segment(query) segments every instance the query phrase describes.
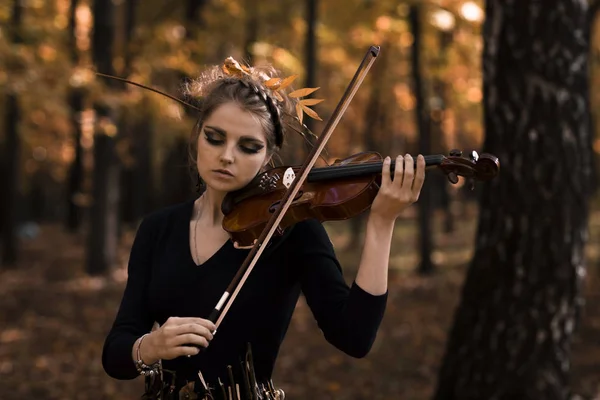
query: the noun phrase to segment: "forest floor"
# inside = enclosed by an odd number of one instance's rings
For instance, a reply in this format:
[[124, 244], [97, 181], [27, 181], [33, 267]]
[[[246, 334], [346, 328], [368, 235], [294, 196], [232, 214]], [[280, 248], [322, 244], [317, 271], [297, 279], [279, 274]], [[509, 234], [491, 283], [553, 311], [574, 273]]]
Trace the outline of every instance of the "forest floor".
[[[15, 270], [0, 270], [0, 400], [43, 399], [139, 399], [143, 388], [142, 380], [118, 381], [108, 378], [101, 366], [102, 345], [120, 301], [126, 278], [126, 265], [132, 232], [124, 236], [120, 252], [120, 263], [107, 278], [88, 278], [82, 271], [85, 237], [68, 235], [58, 226], [42, 226], [40, 236], [24, 243], [21, 260]], [[288, 399], [387, 399], [420, 400], [430, 399], [434, 390], [448, 330], [460, 297], [460, 290], [473, 249], [477, 217], [474, 208], [456, 222], [456, 229], [450, 234], [443, 234], [441, 216], [435, 218], [434, 240], [437, 247], [432, 257], [439, 267], [434, 275], [422, 277], [413, 272], [418, 261], [416, 225], [414, 218], [408, 217], [398, 222], [391, 260], [389, 300], [385, 317], [372, 352], [366, 358], [357, 360], [341, 354], [324, 340], [302, 298], [299, 303], [278, 360], [274, 382], [286, 391]], [[574, 337], [571, 386], [575, 392], [589, 399], [600, 399], [600, 216], [600, 212], [595, 212], [590, 219], [591, 234], [587, 251], [586, 304], [581, 323]], [[356, 250], [345, 250], [349, 237], [345, 223], [327, 224], [349, 282], [359, 256]]]

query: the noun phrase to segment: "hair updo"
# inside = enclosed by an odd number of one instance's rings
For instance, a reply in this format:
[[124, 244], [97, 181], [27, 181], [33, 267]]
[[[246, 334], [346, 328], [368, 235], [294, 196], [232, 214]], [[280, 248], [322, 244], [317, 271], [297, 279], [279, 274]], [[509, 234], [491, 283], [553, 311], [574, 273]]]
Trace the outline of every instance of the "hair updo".
[[[204, 121], [220, 106], [227, 103], [233, 103], [257, 117], [265, 133], [267, 152], [271, 154], [281, 149], [285, 141], [285, 130], [283, 120], [293, 109], [295, 99], [290, 98], [281, 92], [274, 94], [265, 84], [269, 79], [278, 77], [277, 71], [270, 65], [258, 67], [243, 67], [244, 74], [228, 74], [222, 64], [208, 68], [197, 78], [185, 84], [183, 92], [186, 98], [197, 105], [200, 110], [200, 114], [192, 134], [189, 151], [190, 161], [190, 168], [197, 177], [196, 155], [198, 138]], [[226, 63], [232, 59], [227, 59]]]
[[200, 109], [200, 115], [196, 124], [192, 141], [196, 141], [203, 123], [215, 109], [224, 104], [231, 102], [236, 104], [257, 117], [260, 122], [266, 137], [268, 152], [275, 152], [281, 149], [285, 141], [285, 130], [283, 121], [284, 115], [293, 109], [292, 99], [280, 93], [275, 97], [267, 87], [264, 82], [271, 78], [277, 77], [277, 72], [271, 65], [246, 68], [249, 74], [240, 76], [231, 76], [225, 73], [220, 65], [211, 67], [194, 80], [186, 84], [184, 88], [184, 94], [198, 104]]

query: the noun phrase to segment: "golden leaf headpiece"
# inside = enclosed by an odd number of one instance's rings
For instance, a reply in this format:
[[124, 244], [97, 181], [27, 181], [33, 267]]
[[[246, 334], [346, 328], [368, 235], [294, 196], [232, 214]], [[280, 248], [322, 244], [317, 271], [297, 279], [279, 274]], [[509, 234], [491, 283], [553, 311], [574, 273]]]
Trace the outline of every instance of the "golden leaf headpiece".
[[[308, 96], [320, 88], [316, 88], [303, 88], [295, 90], [287, 94], [287, 96], [298, 100], [295, 106], [296, 115], [300, 123], [303, 124], [303, 119], [304, 113], [310, 117], [317, 120], [322, 121], [318, 114], [309, 107], [320, 103], [324, 99], [304, 99], [303, 97]], [[280, 102], [284, 101], [285, 90], [299, 75], [292, 75], [285, 78], [272, 78], [262, 72], [258, 78], [261, 80], [263, 85], [270, 90], [273, 98]], [[227, 75], [241, 79], [244, 78], [254, 79], [251, 68], [241, 64], [232, 57], [228, 57], [224, 62], [222, 66], [222, 71]]]

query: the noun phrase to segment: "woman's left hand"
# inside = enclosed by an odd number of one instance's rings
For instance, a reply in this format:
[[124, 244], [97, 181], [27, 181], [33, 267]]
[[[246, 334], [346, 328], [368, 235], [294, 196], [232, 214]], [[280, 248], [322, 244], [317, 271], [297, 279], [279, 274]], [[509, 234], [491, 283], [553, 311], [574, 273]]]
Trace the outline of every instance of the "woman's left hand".
[[396, 157], [395, 171], [392, 179], [390, 170], [391, 160], [389, 156], [383, 161], [381, 186], [378, 193], [372, 204], [371, 210], [371, 214], [389, 220], [395, 220], [405, 209], [418, 200], [425, 178], [425, 161], [422, 155], [417, 156], [416, 170], [414, 164], [414, 160], [412, 156], [408, 155]]

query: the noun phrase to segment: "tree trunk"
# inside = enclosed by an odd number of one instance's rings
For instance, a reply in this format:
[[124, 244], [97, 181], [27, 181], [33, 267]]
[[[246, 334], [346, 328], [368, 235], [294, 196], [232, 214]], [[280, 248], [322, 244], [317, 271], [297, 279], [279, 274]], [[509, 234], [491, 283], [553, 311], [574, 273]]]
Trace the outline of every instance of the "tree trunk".
[[132, 132], [134, 139], [133, 153], [135, 158], [134, 177], [132, 186], [133, 188], [132, 194], [133, 214], [134, 221], [138, 221], [145, 215], [151, 211], [154, 207], [153, 173], [152, 158], [153, 126], [153, 119], [149, 116], [135, 123], [133, 127]]
[[115, 140], [108, 135], [102, 133], [95, 136], [94, 149], [94, 160], [95, 164], [93, 176], [94, 186], [92, 212], [90, 220], [91, 224], [91, 229], [89, 237], [88, 249], [87, 272], [92, 275], [105, 274], [116, 261], [117, 254], [119, 214], [118, 215], [119, 195], [119, 170], [115, 147]]
[[[94, 106], [97, 120], [94, 140], [93, 203], [91, 209], [90, 227], [87, 257], [87, 272], [92, 275], [103, 274], [109, 271], [116, 259], [116, 245], [119, 235], [119, 161], [116, 155], [115, 143], [116, 125], [114, 111], [99, 101]], [[112, 0], [95, 0], [93, 4], [94, 29], [92, 41], [92, 52], [94, 64], [99, 72], [114, 75], [112, 61], [114, 37], [114, 5]], [[114, 87], [114, 83], [109, 80], [106, 84]]]
[[260, 3], [253, 0], [245, 0], [246, 7], [245, 9], [246, 15], [245, 19], [246, 27], [246, 35], [244, 47], [245, 59], [244, 61], [252, 64], [253, 60], [252, 47], [258, 39], [259, 21], [259, 15], [258, 9]]
[[[136, 184], [140, 167], [137, 159], [136, 148], [140, 144], [139, 140], [146, 140], [146, 138], [137, 136], [138, 122], [133, 122], [126, 119], [129, 115], [123, 114], [119, 120], [120, 132], [119, 138], [123, 143], [127, 143], [127, 154], [134, 159], [132, 163], [122, 162], [120, 177], [120, 184], [121, 188], [120, 192], [120, 216], [119, 233], [121, 234], [126, 225], [137, 226], [140, 210], [137, 210], [136, 197], [151, 195], [151, 193], [147, 193], [145, 189], [140, 193], [135, 192], [138, 188]], [[123, 76], [130, 76], [132, 65], [134, 58], [134, 43], [133, 43], [136, 20], [137, 0], [127, 0], [125, 6], [125, 25], [122, 33], [123, 37], [125, 53], [123, 57], [125, 61], [123, 67]], [[124, 93], [130, 88], [127, 84], [123, 83], [118, 85]], [[143, 115], [138, 119], [146, 121], [151, 119], [149, 116]]]
[[20, 163], [21, 141], [18, 130], [18, 124], [20, 117], [20, 109], [16, 93], [10, 93], [7, 98], [6, 115], [6, 126], [7, 137], [5, 149], [6, 149], [6, 179], [4, 207], [2, 244], [2, 264], [9, 266], [14, 266], [18, 258], [18, 240], [17, 236], [19, 195], [20, 191], [19, 185], [20, 179]]
[[584, 274], [584, 252], [592, 171], [592, 154], [590, 146], [588, 75], [589, 27], [586, 23], [588, 10], [585, 2], [573, 0], [557, 0], [550, 8], [536, 1], [487, 0], [484, 30], [484, 110], [486, 134], [485, 149], [499, 157], [502, 167], [499, 177], [483, 187], [475, 255], [468, 272], [441, 369], [435, 400], [462, 399], [561, 400], [569, 398], [568, 378], [571, 338], [582, 302], [581, 279]]
[[[305, 47], [306, 87], [316, 87], [317, 83], [317, 62], [318, 58], [317, 51], [317, 42], [316, 29], [318, 14], [318, 0], [306, 0], [306, 16], [305, 14], [307, 29], [306, 28]], [[314, 122], [309, 118], [305, 118], [304, 123], [310, 131], [314, 131]]]
[[[67, 191], [67, 218], [66, 225], [68, 230], [74, 233], [78, 231], [81, 225], [82, 219], [82, 209], [77, 200], [78, 194], [82, 193], [83, 177], [84, 179], [83, 156], [84, 152], [81, 144], [82, 132], [82, 128], [80, 119], [84, 106], [84, 95], [82, 89], [75, 87], [71, 87], [69, 95], [69, 101], [71, 113], [71, 122], [73, 129], [73, 144], [75, 151], [73, 162], [69, 169], [69, 173]], [[78, 65], [80, 58], [76, 43], [76, 11], [80, 0], [71, 0], [69, 12], [69, 46], [71, 53], [71, 59], [74, 65]]]
[[[419, 152], [424, 155], [429, 154], [431, 146], [428, 108], [425, 102], [421, 71], [420, 53], [421, 31], [421, 5], [410, 5], [409, 19], [414, 40], [411, 48], [413, 88], [416, 100], [415, 113], [415, 118], [418, 130], [419, 140]], [[426, 179], [421, 191], [418, 203], [418, 210], [420, 253], [420, 262], [417, 273], [424, 274], [432, 273], [435, 269], [431, 256], [432, 248], [431, 216], [432, 212], [431, 201], [431, 182]]]
[[80, 117], [83, 110], [83, 93], [76, 88], [71, 90], [69, 101], [71, 110], [71, 123], [73, 127], [73, 143], [75, 150], [74, 160], [70, 167], [69, 172], [67, 195], [67, 229], [71, 232], [77, 232], [81, 226], [82, 218], [82, 210], [77, 201], [77, 195], [81, 193], [83, 181], [83, 149], [81, 145], [81, 141], [82, 133]]
[[[15, 266], [18, 256], [18, 240], [17, 236], [18, 214], [18, 209], [20, 190], [19, 185], [21, 173], [20, 165], [21, 140], [18, 128], [20, 117], [20, 108], [17, 93], [11, 90], [6, 99], [5, 119], [6, 139], [4, 160], [4, 171], [6, 175], [6, 180], [3, 192], [2, 208], [0, 211], [3, 215], [1, 219], [3, 225], [2, 230], [1, 263], [8, 266]], [[11, 19], [12, 37], [12, 42], [17, 44], [22, 42], [20, 32], [23, 16], [23, 2], [14, 0]]]

